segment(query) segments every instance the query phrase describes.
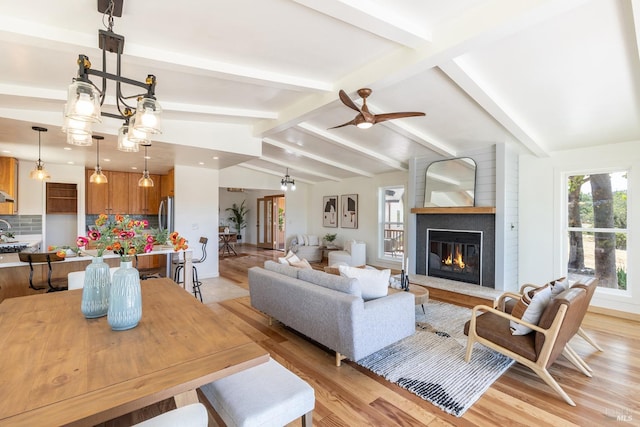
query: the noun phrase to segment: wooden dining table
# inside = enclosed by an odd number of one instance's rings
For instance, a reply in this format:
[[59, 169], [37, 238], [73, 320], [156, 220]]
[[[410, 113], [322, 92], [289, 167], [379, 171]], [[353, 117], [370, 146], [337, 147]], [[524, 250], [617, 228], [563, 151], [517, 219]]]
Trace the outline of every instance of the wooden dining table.
[[3, 352], [0, 373], [0, 425], [23, 426], [52, 425], [95, 425], [174, 396], [177, 407], [198, 401], [196, 388], [207, 383], [268, 361], [269, 353], [225, 321], [170, 279], [148, 279], [141, 282], [143, 309], [142, 319], [136, 328], [125, 331], [112, 331], [105, 318], [85, 319], [80, 311], [82, 289], [7, 299], [0, 303], [0, 348]]

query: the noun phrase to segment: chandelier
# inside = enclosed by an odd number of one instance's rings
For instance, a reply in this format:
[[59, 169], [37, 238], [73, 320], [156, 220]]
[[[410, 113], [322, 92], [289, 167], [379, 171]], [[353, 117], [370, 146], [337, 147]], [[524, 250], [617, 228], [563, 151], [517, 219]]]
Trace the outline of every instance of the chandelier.
[[282, 178], [281, 183], [281, 190], [283, 191], [287, 191], [289, 187], [290, 187], [293, 192], [296, 188], [295, 184], [295, 180], [290, 177], [288, 173], [288, 169], [287, 167], [285, 176]]
[[[102, 70], [92, 69], [90, 59], [82, 53], [78, 57], [78, 72], [68, 89], [68, 97], [64, 112], [65, 120], [63, 129], [67, 134], [67, 142], [76, 145], [91, 145], [92, 123], [101, 122], [101, 116], [124, 120], [118, 134], [118, 148], [124, 151], [138, 151], [138, 144], [150, 145], [150, 135], [161, 133], [161, 117], [162, 109], [155, 97], [156, 77], [150, 74], [144, 81], [137, 81], [121, 76], [121, 57], [123, 52], [125, 37], [113, 32], [113, 21], [114, 11], [121, 13], [123, 0], [99, 0], [97, 9], [104, 14], [103, 21], [108, 18], [107, 30], [99, 30], [99, 47], [102, 51]], [[115, 81], [115, 94], [117, 114], [101, 110], [107, 91], [107, 81]], [[116, 54], [116, 74], [107, 72], [107, 51]], [[142, 93], [125, 96], [122, 89], [123, 85], [132, 86], [144, 89]], [[90, 80], [89, 76], [95, 76], [101, 79], [100, 88]], [[131, 100], [135, 100], [135, 106]]]

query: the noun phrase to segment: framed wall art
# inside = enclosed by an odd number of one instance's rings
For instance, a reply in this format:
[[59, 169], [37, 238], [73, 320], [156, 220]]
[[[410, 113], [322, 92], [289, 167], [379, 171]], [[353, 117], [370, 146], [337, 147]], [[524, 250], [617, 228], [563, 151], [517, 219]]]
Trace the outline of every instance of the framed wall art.
[[338, 227], [338, 195], [334, 196], [323, 196], [323, 227]]
[[349, 194], [347, 195], [342, 195], [340, 203], [341, 215], [340, 226], [343, 228], [358, 228], [358, 194]]

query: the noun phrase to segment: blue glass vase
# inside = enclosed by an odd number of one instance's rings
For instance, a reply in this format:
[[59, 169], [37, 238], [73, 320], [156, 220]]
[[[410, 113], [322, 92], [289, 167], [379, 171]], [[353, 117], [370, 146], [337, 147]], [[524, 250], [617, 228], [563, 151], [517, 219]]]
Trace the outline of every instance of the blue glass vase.
[[82, 294], [81, 311], [86, 318], [97, 318], [107, 315], [109, 305], [109, 301], [111, 280], [109, 266], [104, 262], [102, 257], [95, 257], [85, 270], [84, 282]]
[[137, 326], [142, 316], [142, 307], [140, 281], [139, 273], [137, 269], [133, 268], [131, 261], [121, 261], [121, 265], [119, 269], [114, 272], [111, 288], [108, 313], [108, 322], [112, 329], [118, 331], [131, 329]]

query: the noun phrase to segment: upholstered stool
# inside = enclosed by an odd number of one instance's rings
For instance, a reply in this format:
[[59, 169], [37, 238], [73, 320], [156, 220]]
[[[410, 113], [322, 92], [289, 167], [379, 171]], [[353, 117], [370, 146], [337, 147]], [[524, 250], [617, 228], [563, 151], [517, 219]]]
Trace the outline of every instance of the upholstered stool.
[[132, 427], [177, 427], [181, 426], [188, 427], [206, 427], [208, 424], [208, 415], [205, 406], [200, 403], [195, 403], [172, 410], [135, 425]]
[[201, 389], [216, 411], [228, 426], [283, 426], [301, 417], [303, 426], [312, 427], [312, 414], [315, 404], [315, 397], [313, 388], [300, 378], [271, 358], [268, 362], [251, 368], [202, 386]]

